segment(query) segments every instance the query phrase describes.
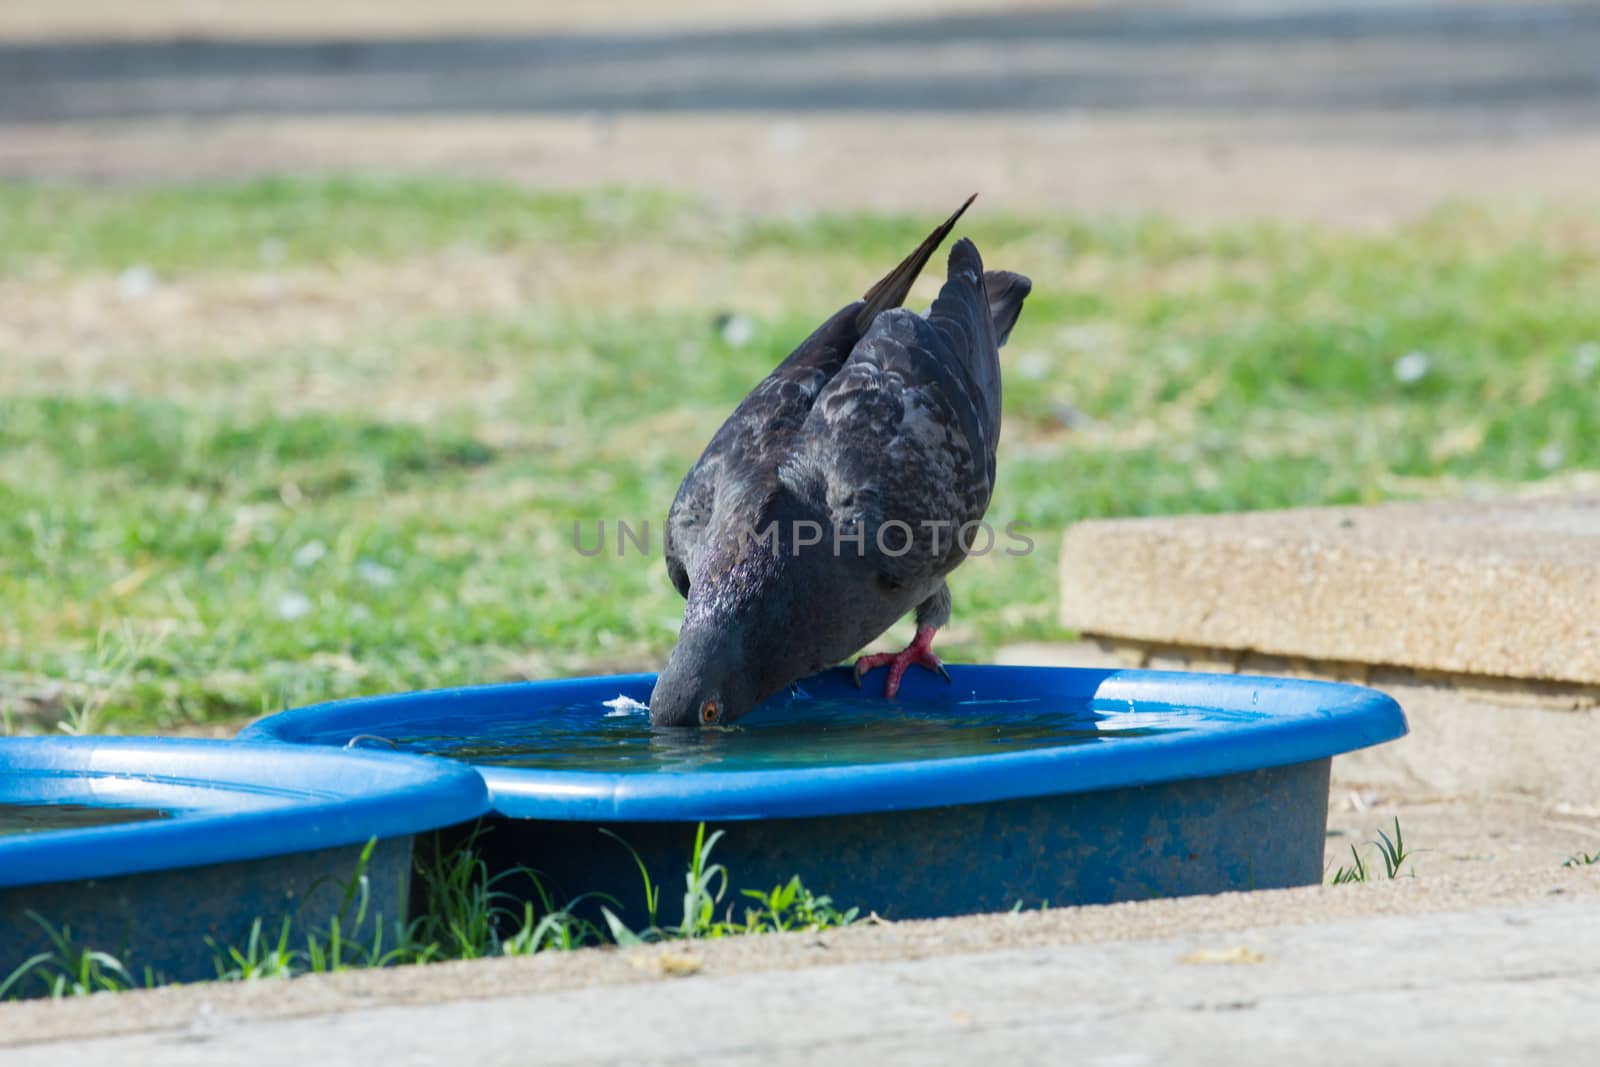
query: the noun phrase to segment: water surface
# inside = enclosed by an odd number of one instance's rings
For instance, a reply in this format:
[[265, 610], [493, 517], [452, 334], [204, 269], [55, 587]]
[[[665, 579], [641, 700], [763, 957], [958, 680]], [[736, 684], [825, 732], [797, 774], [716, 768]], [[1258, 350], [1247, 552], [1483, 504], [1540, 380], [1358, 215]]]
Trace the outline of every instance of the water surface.
[[58, 830], [72, 829], [157, 820], [170, 817], [169, 813], [160, 809], [133, 807], [114, 807], [74, 804], [17, 804], [0, 802], [0, 837]]
[[802, 769], [844, 765], [894, 763], [1095, 744], [1198, 728], [1216, 718], [1216, 712], [1163, 708], [1157, 711], [1109, 710], [1044, 698], [886, 703], [859, 698], [817, 699], [801, 696], [778, 708], [767, 708], [732, 726], [707, 729], [653, 729], [643, 707], [622, 697], [601, 705], [586, 703], [542, 708], [526, 717], [497, 717], [475, 723], [472, 734], [418, 731], [389, 738], [401, 748], [492, 766], [629, 773], [654, 771]]

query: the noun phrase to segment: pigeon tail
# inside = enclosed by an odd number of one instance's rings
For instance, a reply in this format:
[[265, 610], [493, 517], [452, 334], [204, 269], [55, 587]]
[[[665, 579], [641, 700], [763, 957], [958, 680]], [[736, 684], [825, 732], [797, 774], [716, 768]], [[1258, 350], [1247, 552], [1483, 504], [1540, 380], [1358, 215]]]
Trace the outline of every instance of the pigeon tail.
[[975, 192], [942, 224], [931, 233], [919, 246], [888, 274], [868, 290], [863, 299], [866, 303], [856, 316], [857, 333], [864, 335], [876, 317], [882, 312], [902, 305], [915, 281], [933, 253], [949, 234], [958, 220], [977, 197]]
[[1024, 301], [1031, 291], [1031, 279], [1012, 271], [986, 271], [984, 278], [988, 302], [996, 334], [997, 346], [1003, 346], [1007, 341], [1011, 331], [1020, 315]]
[[[1000, 341], [991, 308], [982, 259], [975, 245], [968, 238], [961, 238], [953, 247], [949, 256], [947, 280], [927, 315], [930, 323], [945, 330], [953, 338], [952, 350], [958, 353], [974, 392], [973, 400], [982, 414], [985, 426], [996, 432], [1000, 424], [1001, 385], [998, 352]], [[986, 431], [992, 447], [995, 435]]]

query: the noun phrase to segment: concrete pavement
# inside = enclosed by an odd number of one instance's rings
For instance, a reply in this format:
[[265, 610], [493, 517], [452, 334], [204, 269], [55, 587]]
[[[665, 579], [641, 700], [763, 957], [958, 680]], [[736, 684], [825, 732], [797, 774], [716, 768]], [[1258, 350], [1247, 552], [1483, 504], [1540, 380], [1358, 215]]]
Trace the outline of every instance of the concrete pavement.
[[7, 1050], [8, 1067], [113, 1059], [169, 1065], [434, 1063], [521, 1064], [697, 1063], [734, 1064], [842, 1063], [905, 1064], [992, 1062], [1056, 1064], [1429, 1063], [1584, 1063], [1600, 1033], [1600, 898], [1584, 895], [1547, 904], [1179, 935], [1113, 943], [1040, 946], [724, 975], [715, 972], [716, 951], [679, 950], [674, 970], [701, 973], [607, 985], [448, 1002], [367, 1007], [286, 1019], [238, 1018], [200, 1002], [183, 1028], [92, 1040], [70, 1039]]
[[[947, 1037], [951, 1021], [988, 1020], [966, 1039], [1012, 1040], [995, 1032], [1016, 1027], [1039, 1043], [1014, 1049], [1023, 1059], [1044, 1057], [1062, 1032], [1141, 1031], [1176, 1012], [1175, 1033], [1202, 1024], [1180, 1008], [1263, 1000], [1257, 985], [1217, 991], [1244, 970], [1268, 976], [1270, 1009], [1255, 1017], [1277, 1027], [1305, 1002], [1336, 1016], [1383, 1005], [1446, 1020], [1453, 1010], [1481, 1014], [1471, 997], [1546, 975], [1560, 995], [1589, 988], [1599, 935], [1600, 866], [1562, 866], [1562, 843], [1532, 824], [1504, 824], [1497, 807], [1458, 811], [1461, 833], [1419, 811], [1405, 814], [1417, 876], [1375, 882], [894, 924], [633, 950], [598, 950], [307, 977], [288, 982], [178, 987], [73, 1000], [0, 1004], [0, 1063], [45, 1063], [45, 1056], [128, 1055], [138, 1062], [252, 1063], [312, 1054], [336, 1062], [439, 1057], [447, 1047], [496, 1063], [522, 1053], [530, 1062], [593, 1062], [750, 1055], [804, 1058], [806, 1031], [820, 1051], [838, 1038], [880, 1049], [928, 1050], [920, 1030]], [[1318, 1042], [1360, 1032], [1330, 1023], [1311, 1036]], [[985, 992], [991, 973], [997, 990], [1037, 985], [1035, 994]], [[1592, 1031], [1551, 1025], [1563, 1039]], [[1519, 923], [1550, 933], [1522, 940]]]

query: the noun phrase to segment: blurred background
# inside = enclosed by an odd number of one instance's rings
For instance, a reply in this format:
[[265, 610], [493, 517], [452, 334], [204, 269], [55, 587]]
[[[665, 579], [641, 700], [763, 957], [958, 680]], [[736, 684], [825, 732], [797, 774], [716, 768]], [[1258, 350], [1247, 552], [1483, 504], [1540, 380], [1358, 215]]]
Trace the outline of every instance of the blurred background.
[[[1373, 0], [1094, 3], [840, 2], [399, 0], [255, 5], [187, 0], [7, 0], [0, 8], [0, 731], [222, 731], [288, 704], [389, 689], [656, 667], [672, 643], [681, 607], [659, 561], [659, 526], [681, 475], [734, 402], [821, 319], [868, 287], [972, 190], [982, 195], [963, 223], [991, 265], [1030, 273], [1036, 291], [1004, 356], [1006, 424], [993, 520], [1032, 523], [1039, 551], [971, 561], [957, 573], [949, 658], [980, 660], [1011, 641], [1057, 636], [1053, 580], [1058, 532], [1078, 517], [1559, 491], [1600, 485], [1600, 4]], [[601, 520], [652, 524], [652, 554], [580, 556], [572, 534]]]

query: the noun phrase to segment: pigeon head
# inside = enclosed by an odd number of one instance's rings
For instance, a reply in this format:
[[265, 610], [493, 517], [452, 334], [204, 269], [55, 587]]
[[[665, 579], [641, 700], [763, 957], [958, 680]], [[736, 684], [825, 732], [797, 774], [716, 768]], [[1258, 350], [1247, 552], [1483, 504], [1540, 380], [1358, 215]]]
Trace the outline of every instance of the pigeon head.
[[732, 724], [799, 674], [782, 677], [788, 646], [773, 639], [784, 631], [783, 615], [793, 611], [794, 563], [777, 547], [726, 538], [708, 550], [693, 578], [678, 641], [658, 678], [649, 703], [652, 723], [657, 726], [709, 727]]
[[[835, 558], [825, 536], [819, 542], [803, 537], [803, 548], [790, 539], [795, 520], [820, 531], [822, 515], [785, 495], [770, 498], [759, 512], [771, 538], [749, 537], [749, 529], [730, 525], [707, 547], [689, 584], [684, 620], [677, 643], [658, 679], [649, 702], [654, 726], [720, 726], [736, 722], [767, 698], [801, 678], [836, 662], [860, 643], [842, 632], [839, 619], [873, 613], [857, 602], [863, 585], [849, 566]], [[906, 607], [890, 605], [884, 627]], [[881, 614], [886, 609], [875, 600], [872, 609]]]
[[666, 666], [660, 673], [650, 699], [650, 716], [654, 726], [675, 727], [708, 727], [730, 724], [749, 712], [761, 699], [748, 666], [741, 626], [685, 625]]

